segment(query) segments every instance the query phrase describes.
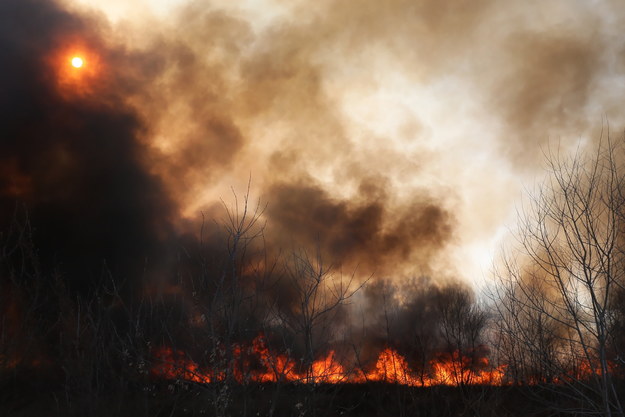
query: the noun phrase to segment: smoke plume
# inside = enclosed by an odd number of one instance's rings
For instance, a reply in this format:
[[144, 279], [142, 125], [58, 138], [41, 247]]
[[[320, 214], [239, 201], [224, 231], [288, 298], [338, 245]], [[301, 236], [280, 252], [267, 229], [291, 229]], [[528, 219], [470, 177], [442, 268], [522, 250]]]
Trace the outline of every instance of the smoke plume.
[[[220, 218], [220, 199], [231, 205], [230, 186], [240, 198], [251, 176], [251, 194], [267, 204], [265, 243], [274, 252], [316, 248], [335, 266], [361, 274], [398, 279], [421, 275], [471, 279], [463, 265], [475, 263], [470, 246], [484, 248], [509, 214], [516, 176], [534, 173], [542, 147], [555, 135], [570, 144], [592, 137], [604, 114], [617, 126], [623, 121], [617, 107], [620, 84], [609, 84], [618, 78], [623, 41], [617, 35], [623, 12], [617, 3], [607, 3], [605, 9], [559, 1], [529, 5], [525, 2], [386, 1], [268, 3], [265, 10], [237, 8], [197, 0], [178, 6], [165, 18], [111, 22], [104, 13], [80, 5], [46, 0], [5, 0], [0, 7], [1, 170], [0, 196], [3, 221], [9, 222], [17, 201], [25, 204], [35, 228], [35, 242], [44, 263], [68, 275], [75, 286], [85, 286], [106, 272], [121, 280], [168, 278], [179, 249], [196, 245], [203, 219]], [[72, 74], [67, 60], [75, 50], [86, 54], [85, 74]], [[206, 228], [202, 240], [207, 248], [219, 248], [217, 228]]]

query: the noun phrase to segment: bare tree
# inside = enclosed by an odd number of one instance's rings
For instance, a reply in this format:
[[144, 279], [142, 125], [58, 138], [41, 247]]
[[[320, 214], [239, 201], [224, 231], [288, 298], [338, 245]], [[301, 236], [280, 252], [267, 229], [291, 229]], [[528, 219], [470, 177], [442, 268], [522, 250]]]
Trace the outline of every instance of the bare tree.
[[364, 284], [354, 285], [354, 274], [345, 279], [342, 275], [335, 274], [331, 266], [326, 265], [318, 250], [313, 258], [305, 251], [294, 251], [286, 264], [286, 278], [293, 287], [294, 301], [288, 305], [283, 303], [277, 312], [281, 321], [296, 334], [301, 336], [304, 347], [304, 364], [306, 372], [306, 382], [316, 383], [312, 365], [315, 358], [331, 337], [331, 330], [336, 327], [337, 315], [343, 313], [342, 309], [348, 301]]
[[504, 257], [503, 267], [496, 271], [495, 305], [501, 332], [500, 346], [510, 350], [509, 356], [517, 358], [515, 364], [525, 375], [515, 375], [522, 380], [528, 378], [535, 383], [557, 382], [573, 389], [574, 396], [585, 404], [590, 404], [589, 411], [607, 416], [623, 415], [621, 401], [614, 384], [608, 346], [611, 338], [614, 292], [623, 285], [625, 275], [622, 239], [625, 223], [625, 168], [621, 164], [625, 159], [623, 143], [614, 143], [609, 136], [601, 140], [592, 154], [585, 154], [578, 150], [572, 157], [566, 157], [559, 148], [546, 154], [550, 177], [530, 196], [529, 203], [519, 212], [518, 251]]
[[463, 386], [471, 383], [478, 361], [482, 356], [480, 351], [481, 337], [487, 321], [487, 315], [473, 299], [469, 291], [457, 285], [452, 285], [443, 288], [438, 295], [437, 305], [440, 315], [440, 331], [451, 361], [453, 384]]
[[336, 376], [331, 374], [334, 369], [315, 370], [313, 365], [318, 354], [326, 351], [334, 336], [333, 331], [339, 327], [340, 315], [346, 313], [345, 307], [354, 294], [362, 288], [366, 281], [356, 285], [354, 273], [347, 278], [334, 271], [332, 267], [325, 264], [321, 253], [318, 248], [313, 257], [304, 250], [292, 252], [290, 257], [285, 261], [285, 285], [290, 285], [292, 298], [288, 303], [283, 300], [276, 303], [276, 320], [298, 339], [303, 349], [302, 363], [304, 372], [304, 381], [309, 387], [304, 406], [314, 417], [319, 411], [316, 406], [317, 385]]
[[[214, 383], [209, 388], [212, 394], [215, 415], [225, 415], [232, 404], [232, 388], [249, 379], [248, 369], [243, 369], [240, 345], [241, 341], [250, 339], [250, 331], [257, 331], [262, 327], [257, 323], [263, 321], [253, 313], [261, 299], [259, 292], [274, 265], [269, 261], [264, 241], [264, 226], [263, 215], [266, 205], [259, 200], [254, 202], [250, 198], [250, 181], [242, 199], [233, 190], [233, 203], [228, 204], [222, 200], [225, 216], [223, 221], [203, 222], [200, 234], [198, 256], [187, 254], [197, 264], [183, 280], [189, 286], [192, 297], [194, 322], [190, 324], [190, 342], [200, 360], [199, 365]], [[211, 234], [207, 239], [204, 234]], [[202, 379], [205, 375], [197, 375]]]

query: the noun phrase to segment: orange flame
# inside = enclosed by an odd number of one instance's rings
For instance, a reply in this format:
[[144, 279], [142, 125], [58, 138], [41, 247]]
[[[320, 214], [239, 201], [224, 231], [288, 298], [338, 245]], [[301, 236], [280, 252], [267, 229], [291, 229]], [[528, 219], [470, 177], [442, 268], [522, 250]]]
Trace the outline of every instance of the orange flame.
[[[314, 361], [308, 370], [301, 370], [295, 361], [286, 354], [276, 354], [267, 347], [263, 335], [258, 335], [247, 350], [237, 345], [232, 348], [232, 367], [235, 380], [240, 383], [249, 382], [279, 382], [326, 383], [334, 384], [341, 383], [363, 383], [369, 381], [377, 381], [410, 386], [463, 385], [500, 385], [504, 384], [506, 366], [502, 365], [496, 368], [491, 367], [487, 358], [480, 358], [475, 361], [456, 352], [450, 355], [441, 355], [430, 362], [428, 372], [415, 373], [404, 357], [392, 348], [387, 348], [381, 351], [373, 368], [369, 370], [349, 371], [337, 360], [335, 351], [330, 351], [323, 357]], [[202, 369], [182, 351], [175, 351], [170, 348], [159, 348], [154, 355], [158, 363], [152, 368], [152, 375], [167, 379], [175, 379], [201, 383], [207, 383], [225, 379], [225, 373]]]
[[197, 363], [187, 358], [183, 351], [175, 351], [168, 347], [160, 347], [155, 352], [155, 357], [158, 362], [152, 369], [152, 374], [167, 379], [173, 379], [189, 381], [201, 383], [207, 383], [211, 382], [210, 376], [205, 373], [199, 371]]
[[409, 367], [405, 358], [392, 349], [388, 348], [380, 352], [374, 369], [365, 376], [367, 380], [387, 382], [413, 386], [420, 385], [419, 381], [414, 377], [414, 373]]

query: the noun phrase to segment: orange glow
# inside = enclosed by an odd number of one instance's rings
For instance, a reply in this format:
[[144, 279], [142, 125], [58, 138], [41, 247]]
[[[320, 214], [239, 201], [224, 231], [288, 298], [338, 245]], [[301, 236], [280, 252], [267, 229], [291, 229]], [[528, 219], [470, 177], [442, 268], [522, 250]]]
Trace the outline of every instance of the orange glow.
[[157, 349], [154, 355], [159, 362], [156, 366], [152, 368], [152, 374], [167, 379], [177, 379], [202, 383], [208, 383], [212, 381], [208, 375], [199, 372], [197, 364], [191, 360], [185, 357], [184, 352], [180, 351], [176, 351], [167, 347], [162, 347]]
[[95, 47], [89, 45], [79, 39], [68, 39], [65, 47], [64, 46], [51, 52], [46, 58], [46, 62], [54, 76], [59, 93], [68, 98], [78, 98], [88, 96], [92, 96], [102, 90], [105, 72], [102, 58]]
[[[387, 348], [380, 352], [374, 366], [370, 370], [349, 369], [339, 362], [334, 351], [330, 350], [325, 356], [315, 360], [307, 371], [298, 366], [297, 362], [285, 355], [273, 352], [267, 347], [263, 335], [259, 335], [252, 342], [251, 346], [245, 349], [236, 344], [232, 350], [233, 361], [232, 374], [239, 383], [258, 382], [331, 383], [364, 383], [368, 381], [376, 381], [410, 386], [463, 385], [505, 385], [505, 365], [494, 368], [490, 365], [487, 358], [472, 360], [457, 353], [450, 355], [441, 355], [429, 362], [429, 369], [418, 372], [411, 369], [406, 359], [393, 349]], [[218, 372], [202, 368], [181, 351], [174, 351], [170, 348], [161, 348], [155, 352], [156, 365], [152, 369], [152, 376], [168, 379], [176, 379], [204, 383], [223, 380], [225, 376], [224, 371]]]
[[312, 377], [314, 382], [329, 383], [335, 383], [346, 382], [348, 381], [348, 377], [342, 365], [335, 360], [335, 351], [329, 351], [325, 358], [315, 361], [312, 365]]
[[[314, 383], [364, 383], [372, 381], [419, 387], [440, 386], [481, 385], [500, 386], [510, 384], [506, 377], [506, 364], [495, 367], [491, 366], [487, 358], [464, 356], [457, 352], [439, 354], [428, 363], [427, 369], [416, 371], [410, 367], [406, 358], [390, 347], [380, 352], [374, 365], [369, 369], [349, 369], [337, 360], [335, 352], [331, 350], [323, 357], [313, 362], [308, 371], [299, 368], [297, 362], [284, 354], [276, 354], [267, 347], [262, 333], [253, 340], [251, 346], [245, 349], [238, 345], [232, 348], [234, 377], [239, 383], [254, 382], [262, 383], [271, 382]], [[225, 372], [203, 369], [183, 352], [164, 347], [157, 350], [154, 355], [156, 363], [152, 368], [152, 375], [160, 378], [182, 380], [201, 383], [220, 381], [225, 378]], [[543, 383], [561, 383], [568, 380], [581, 380], [600, 374], [599, 366], [592, 366], [586, 361], [581, 361], [570, 373], [548, 380], [529, 380], [528, 385]], [[608, 363], [612, 373], [616, 371], [616, 366], [612, 363]]]
[[366, 379], [376, 381], [380, 381], [398, 384], [415, 386], [422, 385], [421, 381], [414, 377], [414, 373], [409, 367], [405, 358], [394, 350], [393, 349], [387, 348], [380, 353], [374, 368], [367, 376]]
[[83, 67], [84, 62], [82, 58], [77, 56], [74, 56], [71, 61], [71, 65], [75, 68], [79, 68]]

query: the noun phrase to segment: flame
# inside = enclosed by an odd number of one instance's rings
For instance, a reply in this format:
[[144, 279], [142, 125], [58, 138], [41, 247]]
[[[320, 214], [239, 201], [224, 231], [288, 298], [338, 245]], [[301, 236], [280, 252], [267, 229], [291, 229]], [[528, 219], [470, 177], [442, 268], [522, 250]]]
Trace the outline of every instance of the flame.
[[200, 372], [198, 364], [186, 357], [183, 351], [178, 350], [174, 351], [171, 347], [160, 347], [153, 353], [158, 363], [152, 369], [152, 374], [167, 379], [185, 380], [188, 381], [202, 383], [207, 383], [211, 382], [211, 378], [205, 373]]
[[440, 354], [438, 359], [430, 362], [433, 372], [435, 382], [439, 385], [504, 385], [504, 379], [507, 366], [503, 365], [493, 368], [486, 357], [476, 357], [473, 355], [463, 355], [456, 351], [450, 354]]
[[347, 375], [342, 365], [335, 360], [335, 351], [329, 351], [325, 358], [315, 361], [312, 365], [312, 377], [314, 382], [331, 383], [340, 383], [348, 380]]
[[[253, 340], [250, 347], [244, 349], [239, 345], [234, 345], [232, 351], [232, 366], [234, 378], [240, 383], [251, 382], [263, 383], [270, 382], [320, 383], [336, 384], [341, 383], [363, 383], [369, 381], [375, 381], [412, 386], [459, 385], [463, 384], [472, 385], [504, 385], [506, 365], [492, 368], [487, 358], [472, 359], [457, 352], [450, 355], [441, 355], [429, 362], [429, 370], [416, 373], [409, 365], [405, 357], [392, 348], [386, 348], [380, 352], [374, 366], [369, 370], [349, 370], [337, 359], [335, 351], [331, 350], [324, 356], [314, 361], [308, 369], [304, 369], [286, 353], [275, 353], [267, 347], [263, 334]], [[219, 381], [225, 378], [224, 371], [216, 372], [212, 370], [203, 369], [182, 351], [161, 346], [155, 353], [156, 364], [152, 369], [152, 375], [162, 378], [204, 383]]]
[[418, 381], [414, 376], [414, 372], [409, 367], [405, 358], [394, 350], [389, 348], [388, 348], [380, 352], [374, 369], [366, 377], [366, 379], [374, 381], [380, 381], [405, 385], [411, 385], [413, 386], [420, 385]]
[[252, 351], [259, 359], [260, 363], [264, 370], [258, 371], [253, 375], [253, 379], [258, 382], [264, 382], [291, 381], [297, 379], [298, 375], [296, 371], [296, 364], [293, 360], [289, 359], [287, 355], [277, 355], [271, 352], [266, 345], [263, 335], [261, 334], [254, 339], [252, 343]]

